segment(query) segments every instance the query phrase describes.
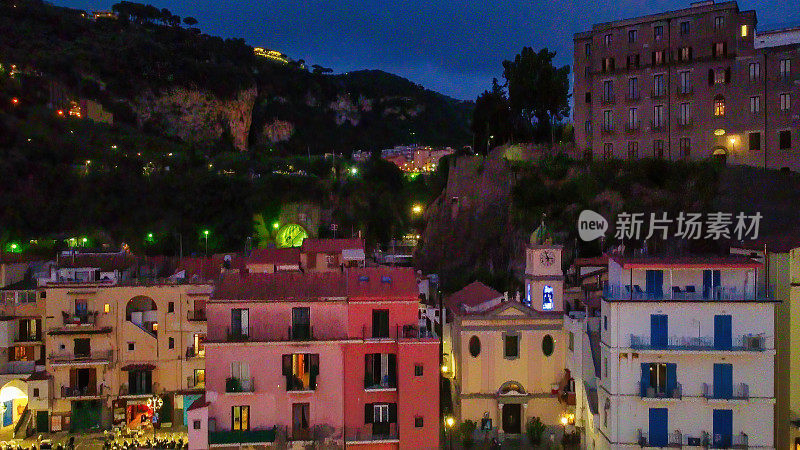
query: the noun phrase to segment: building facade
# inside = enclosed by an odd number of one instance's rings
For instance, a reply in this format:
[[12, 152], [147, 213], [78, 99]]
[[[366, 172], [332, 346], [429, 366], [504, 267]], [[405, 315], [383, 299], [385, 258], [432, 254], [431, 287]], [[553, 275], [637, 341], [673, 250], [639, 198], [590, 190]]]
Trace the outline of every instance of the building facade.
[[418, 328], [418, 293], [415, 274], [411, 269], [379, 268], [347, 268], [342, 270], [311, 273], [291, 272], [223, 275], [208, 306], [209, 333], [205, 403], [191, 414], [199, 419], [189, 429], [191, 448], [220, 447], [258, 446], [276, 442], [309, 443], [328, 443], [340, 446], [378, 448], [438, 448], [439, 430], [439, 401], [431, 401], [430, 388], [439, 384], [439, 340]]
[[599, 422], [596, 439], [600, 448], [690, 446], [709, 446], [719, 448], [775, 448], [773, 427], [775, 396], [773, 376], [775, 353], [774, 301], [769, 289], [757, 282], [760, 264], [746, 257], [701, 258], [613, 257], [609, 260], [609, 282], [602, 299], [600, 331], [601, 375], [598, 384]]
[[598, 159], [635, 159], [649, 157], [673, 160], [697, 160], [716, 156], [734, 164], [800, 170], [800, 32], [786, 30], [756, 34], [756, 11], [741, 11], [736, 2], [716, 3], [712, 1], [694, 3], [687, 9], [594, 25], [591, 30], [574, 34], [574, 121], [576, 145], [588, 156]]

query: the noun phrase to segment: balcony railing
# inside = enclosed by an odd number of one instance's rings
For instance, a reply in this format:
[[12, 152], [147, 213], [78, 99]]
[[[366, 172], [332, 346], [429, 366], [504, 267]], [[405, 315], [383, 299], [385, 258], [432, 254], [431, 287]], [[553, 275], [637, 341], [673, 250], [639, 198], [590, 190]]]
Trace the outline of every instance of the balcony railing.
[[112, 350], [102, 351], [84, 353], [69, 353], [51, 354], [49, 358], [52, 364], [65, 364], [74, 363], [78, 364], [91, 363], [110, 363], [112, 360]]
[[293, 325], [288, 327], [288, 334], [289, 340], [296, 341], [310, 341], [315, 340], [314, 335], [314, 330], [312, 326], [307, 324], [301, 325]]
[[680, 129], [685, 129], [693, 127], [693, 120], [690, 118], [679, 119], [677, 121], [677, 127]]
[[63, 325], [67, 326], [74, 325], [96, 325], [98, 313], [97, 311], [88, 311], [84, 313], [79, 313], [75, 314], [64, 311], [62, 311], [62, 317]]
[[367, 424], [361, 427], [346, 427], [344, 433], [345, 441], [350, 442], [369, 442], [391, 440], [399, 440], [399, 431], [396, 423], [383, 422], [379, 423]]
[[247, 444], [270, 443], [275, 441], [276, 435], [276, 427], [265, 429], [257, 429], [242, 431], [210, 431], [208, 434], [208, 443], [217, 445], [234, 444]]
[[250, 393], [254, 392], [254, 377], [246, 378], [241, 378], [231, 377], [226, 379], [226, 384], [225, 388], [227, 393]]
[[744, 291], [734, 286], [717, 286], [704, 290], [702, 286], [672, 286], [662, 285], [660, 290], [646, 291], [639, 285], [604, 285], [603, 294], [604, 298], [609, 301], [622, 301], [626, 300], [641, 301], [757, 301], [769, 301], [773, 299], [772, 286], [765, 287], [761, 285], [757, 286], [757, 292], [751, 289]]
[[676, 90], [677, 97], [678, 96], [689, 96], [693, 95], [693, 86], [690, 85], [682, 86], [679, 85]]
[[642, 350], [665, 350], [688, 351], [762, 351], [766, 350], [764, 337], [756, 335], [747, 335], [741, 336], [738, 342], [734, 339], [731, 346], [727, 347], [723, 345], [715, 345], [714, 337], [669, 336], [665, 342], [651, 342], [650, 336], [639, 336], [631, 334], [630, 337], [631, 348]]
[[749, 448], [749, 440], [748, 435], [742, 432], [740, 434], [732, 436], [732, 440], [731, 444], [732, 448], [741, 449], [745, 449]]
[[682, 399], [682, 387], [680, 383], [676, 383], [675, 387], [659, 389], [652, 387], [649, 382], [640, 381], [640, 394], [642, 398], [655, 399]]
[[64, 398], [78, 397], [82, 397], [99, 396], [96, 386], [90, 385], [89, 386], [77, 387], [61, 386], [61, 397]]
[[655, 99], [662, 98], [666, 96], [666, 91], [663, 87], [659, 89], [652, 89], [651, 92], [651, 98]]
[[650, 122], [650, 126], [652, 131], [665, 131], [666, 129], [666, 121], [662, 120], [651, 120]]
[[707, 399], [730, 400], [746, 400], [750, 398], [749, 391], [749, 385], [742, 383], [732, 385], [731, 394], [726, 393], [715, 392], [712, 384], [703, 383], [703, 397]]
[[614, 129], [613, 124], [603, 124], [601, 127], [601, 134], [610, 134], [614, 133]]
[[640, 122], [641, 121], [638, 120], [634, 121], [630, 121], [626, 122], [625, 126], [625, 130], [627, 133], [631, 133], [639, 131], [640, 127]]
[[41, 342], [42, 340], [42, 335], [40, 334], [27, 334], [29, 335], [24, 335], [18, 336], [13, 340], [17, 343], [32, 343]]
[[616, 103], [615, 97], [612, 93], [611, 95], [605, 95], [601, 96], [601, 105], [612, 105]]
[[37, 363], [36, 361], [8, 361], [5, 367], [2, 372], [4, 374], [30, 374], [35, 372]]
[[226, 328], [226, 342], [245, 342], [251, 339], [249, 330], [240, 330], [242, 329], [231, 330], [231, 328]]
[[630, 93], [632, 92], [628, 92], [625, 97], [625, 100], [629, 102], [635, 102], [640, 100], [641, 96], [638, 90], [637, 92]]
[[205, 356], [205, 349], [203, 348], [198, 350], [193, 346], [191, 346], [187, 348], [186, 353], [186, 357], [189, 358], [204, 358]]
[[421, 328], [416, 325], [398, 325], [382, 329], [376, 329], [366, 326], [362, 326], [362, 339], [366, 340], [375, 339], [388, 339], [392, 340], [403, 339], [434, 339], [436, 337], [432, 330], [425, 328]]
[[197, 310], [191, 310], [187, 311], [187, 320], [190, 321], [207, 321], [206, 313], [205, 309], [201, 309]]

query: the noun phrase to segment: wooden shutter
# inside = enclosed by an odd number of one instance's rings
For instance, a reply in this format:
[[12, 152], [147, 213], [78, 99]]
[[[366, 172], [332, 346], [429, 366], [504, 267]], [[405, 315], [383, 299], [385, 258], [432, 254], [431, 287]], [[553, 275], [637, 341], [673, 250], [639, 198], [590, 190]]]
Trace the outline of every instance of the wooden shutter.
[[725, 81], [726, 83], [730, 83], [731, 79], [731, 70], [730, 68], [726, 68], [725, 71]]
[[372, 403], [368, 403], [364, 405], [364, 423], [367, 424], [372, 424], [373, 422], [374, 411], [374, 407]]
[[388, 354], [388, 372], [389, 382], [390, 386], [396, 386], [397, 374], [397, 354]]
[[397, 404], [395, 403], [390, 403], [388, 404], [389, 414], [389, 423], [397, 423]]
[[286, 355], [282, 355], [282, 374], [287, 377], [292, 375], [292, 356], [293, 355], [290, 354]]

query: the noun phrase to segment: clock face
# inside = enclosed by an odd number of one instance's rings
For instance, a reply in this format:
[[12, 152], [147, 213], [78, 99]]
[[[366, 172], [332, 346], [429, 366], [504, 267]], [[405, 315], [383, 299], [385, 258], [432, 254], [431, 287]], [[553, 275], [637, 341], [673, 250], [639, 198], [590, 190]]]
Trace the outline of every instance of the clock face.
[[542, 266], [547, 267], [551, 266], [555, 261], [555, 256], [553, 252], [545, 250], [540, 255], [539, 259]]
[[293, 247], [299, 247], [303, 241], [308, 236], [305, 230], [302, 226], [295, 224], [287, 224], [278, 231], [276, 238], [276, 244], [278, 248]]

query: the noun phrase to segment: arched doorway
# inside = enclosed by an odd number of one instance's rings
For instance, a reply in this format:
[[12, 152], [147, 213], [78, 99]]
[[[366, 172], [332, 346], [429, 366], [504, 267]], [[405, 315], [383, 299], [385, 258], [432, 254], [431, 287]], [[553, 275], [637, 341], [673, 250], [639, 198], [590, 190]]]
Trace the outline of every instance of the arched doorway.
[[13, 427], [18, 421], [24, 412], [28, 402], [27, 385], [23, 380], [14, 379], [7, 382], [0, 390], [0, 412], [2, 412], [2, 423], [3, 431], [6, 431], [6, 427]]
[[137, 296], [130, 299], [126, 305], [126, 320], [133, 323], [143, 330], [155, 336], [158, 328], [157, 317], [157, 306], [152, 298], [144, 296]]
[[712, 153], [712, 159], [720, 164], [725, 165], [727, 161], [728, 151], [723, 147], [719, 146], [715, 147]]
[[527, 392], [521, 384], [515, 381], [506, 381], [498, 390], [498, 400], [500, 404], [501, 412], [501, 423], [503, 432], [507, 434], [521, 434], [522, 430], [523, 414], [523, 405], [527, 403]]

